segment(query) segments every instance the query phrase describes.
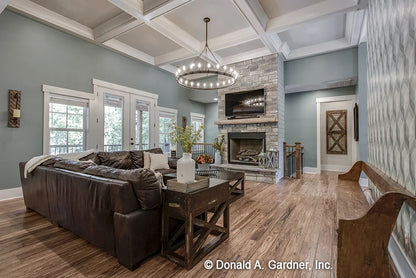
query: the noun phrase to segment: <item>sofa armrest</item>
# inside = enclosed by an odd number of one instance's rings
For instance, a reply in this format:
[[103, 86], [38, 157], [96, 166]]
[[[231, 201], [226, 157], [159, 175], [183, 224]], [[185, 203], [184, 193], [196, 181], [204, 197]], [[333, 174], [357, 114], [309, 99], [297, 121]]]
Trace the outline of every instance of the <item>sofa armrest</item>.
[[114, 224], [116, 251], [117, 257], [120, 263], [131, 270], [137, 268], [142, 261], [151, 255], [159, 252], [161, 245], [161, 208], [149, 210], [139, 210], [126, 214], [114, 213], [113, 220], [114, 220]]

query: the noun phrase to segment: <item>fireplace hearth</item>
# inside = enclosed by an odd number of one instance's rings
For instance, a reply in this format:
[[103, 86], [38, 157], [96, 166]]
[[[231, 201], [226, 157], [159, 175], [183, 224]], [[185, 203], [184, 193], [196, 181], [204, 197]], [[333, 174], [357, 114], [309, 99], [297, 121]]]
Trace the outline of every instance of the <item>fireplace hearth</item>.
[[265, 152], [266, 141], [266, 134], [263, 132], [237, 132], [233, 133], [228, 133], [228, 163], [239, 164], [257, 165], [258, 161], [259, 155], [262, 151]]

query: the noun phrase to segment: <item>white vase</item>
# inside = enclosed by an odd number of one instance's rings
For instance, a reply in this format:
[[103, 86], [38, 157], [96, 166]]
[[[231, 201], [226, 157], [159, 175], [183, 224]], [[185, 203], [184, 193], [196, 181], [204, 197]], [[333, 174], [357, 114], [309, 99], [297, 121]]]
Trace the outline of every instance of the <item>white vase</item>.
[[177, 162], [177, 181], [180, 183], [190, 183], [194, 182], [195, 178], [195, 162], [192, 158], [190, 153], [183, 153], [183, 156]]
[[215, 164], [218, 165], [222, 163], [221, 151], [220, 153], [220, 151], [216, 151], [215, 154]]

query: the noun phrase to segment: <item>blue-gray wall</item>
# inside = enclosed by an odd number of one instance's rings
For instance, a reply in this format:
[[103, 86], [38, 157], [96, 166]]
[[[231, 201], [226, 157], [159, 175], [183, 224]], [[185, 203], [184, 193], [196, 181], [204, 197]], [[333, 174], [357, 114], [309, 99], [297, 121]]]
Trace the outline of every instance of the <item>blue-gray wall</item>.
[[[316, 167], [317, 158], [316, 127], [317, 129], [316, 114], [316, 98], [356, 94], [356, 86], [346, 87], [286, 94], [285, 103], [285, 141], [289, 144], [296, 142], [301, 142], [304, 146], [304, 167]], [[285, 62], [285, 86], [302, 85], [311, 85], [322, 84], [328, 81], [341, 80], [349, 78], [358, 78], [361, 86], [364, 86], [360, 79], [367, 77], [359, 75], [358, 58], [358, 48], [351, 48], [343, 50]], [[364, 134], [366, 133], [366, 125], [364, 130], [360, 131]], [[365, 94], [364, 90], [360, 91]]]
[[306, 92], [286, 94], [285, 103], [285, 141], [289, 144], [293, 144], [296, 142], [301, 142], [304, 147], [304, 167], [317, 167], [317, 123], [316, 98], [338, 96], [355, 94], [355, 86], [350, 86], [350, 87], [322, 90], [311, 92]]
[[357, 47], [343, 50], [324, 54], [285, 62], [285, 86], [308, 84], [318, 84], [326, 81], [339, 80], [352, 77], [356, 77], [358, 74], [358, 60], [357, 58], [358, 52]]
[[[173, 75], [150, 65], [134, 60], [27, 18], [10, 11], [6, 10], [0, 16], [0, 163], [0, 189], [12, 188], [20, 185], [20, 180], [18, 174], [18, 161], [25, 161], [34, 156], [42, 154], [43, 95], [40, 85], [45, 84], [77, 90], [92, 92], [92, 78], [95, 78], [135, 88], [153, 93], [159, 94], [159, 105], [166, 107], [178, 109], [178, 120], [185, 116], [189, 117], [189, 112], [205, 113], [205, 105], [188, 100], [187, 95], [190, 91], [177, 85]], [[8, 89], [22, 90], [22, 109], [21, 128], [14, 129], [7, 127], [8, 95]]]
[[218, 103], [216, 102], [214, 103], [210, 103], [205, 105], [205, 135], [205, 142], [208, 143], [213, 143], [217, 137], [218, 135], [218, 125], [213, 124], [218, 118]]
[[367, 102], [367, 43], [363, 43], [358, 46], [358, 76], [357, 91], [359, 111], [359, 159], [363, 161], [368, 161], [368, 125]]

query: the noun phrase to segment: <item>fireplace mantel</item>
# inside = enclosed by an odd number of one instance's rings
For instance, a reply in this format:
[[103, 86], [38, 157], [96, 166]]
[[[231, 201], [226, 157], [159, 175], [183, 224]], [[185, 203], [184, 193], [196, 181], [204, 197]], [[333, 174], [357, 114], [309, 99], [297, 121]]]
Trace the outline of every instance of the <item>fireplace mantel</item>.
[[249, 124], [268, 123], [277, 123], [277, 116], [273, 117], [264, 117], [252, 118], [232, 119], [219, 120], [214, 122], [217, 125], [230, 125]]

